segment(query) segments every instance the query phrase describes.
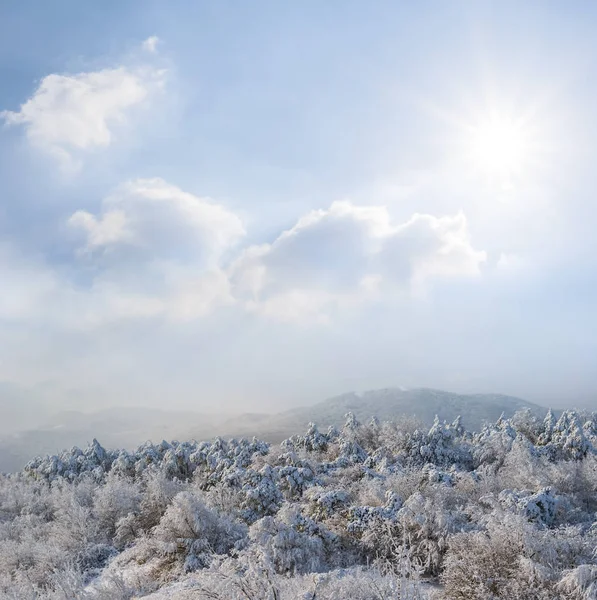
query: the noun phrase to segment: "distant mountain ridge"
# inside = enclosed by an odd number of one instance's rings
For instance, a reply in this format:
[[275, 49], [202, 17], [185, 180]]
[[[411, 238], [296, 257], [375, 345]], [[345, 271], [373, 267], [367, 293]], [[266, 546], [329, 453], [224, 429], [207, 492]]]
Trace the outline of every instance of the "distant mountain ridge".
[[[340, 417], [334, 414], [341, 411], [352, 411], [358, 419], [365, 419], [374, 415], [381, 420], [395, 418], [401, 415], [414, 415], [426, 424], [431, 424], [436, 415], [442, 420], [452, 420], [458, 416], [462, 417], [463, 424], [470, 429], [479, 429], [485, 421], [496, 421], [503, 412], [507, 418], [519, 410], [527, 408], [537, 414], [545, 413], [547, 409], [519, 398], [500, 394], [460, 394], [428, 388], [405, 389], [401, 388], [388, 388], [357, 393], [343, 394], [316, 405], [318, 418]], [[313, 413], [311, 406], [308, 411]], [[306, 409], [301, 410], [306, 413]]]
[[[347, 412], [351, 412], [361, 421], [369, 419], [374, 416], [381, 420], [391, 420], [404, 415], [416, 417], [425, 425], [431, 425], [436, 415], [442, 420], [452, 421], [460, 415], [464, 426], [471, 430], [479, 430], [485, 422], [494, 422], [503, 414], [506, 418], [512, 416], [517, 410], [528, 409], [539, 417], [545, 416], [547, 408], [516, 397], [499, 394], [460, 394], [428, 388], [385, 388], [361, 393], [351, 392], [327, 399], [314, 405], [295, 408], [272, 416], [264, 416], [261, 421], [253, 418], [250, 426], [252, 430], [258, 429], [256, 435], [276, 441], [294, 433], [303, 431], [309, 422], [315, 422], [318, 426], [341, 425]], [[249, 428], [244, 426], [241, 417], [228, 423], [231, 434], [248, 433]]]
[[209, 439], [219, 435], [223, 437], [256, 437], [276, 443], [295, 434], [304, 432], [309, 422], [315, 422], [322, 430], [330, 425], [340, 426], [344, 421], [346, 412], [351, 412], [362, 422], [374, 416], [381, 420], [390, 420], [406, 415], [416, 417], [426, 426], [430, 425], [437, 414], [441, 420], [453, 421], [459, 415], [463, 423], [469, 430], [478, 430], [485, 421], [494, 422], [503, 414], [508, 418], [518, 410], [527, 408], [541, 418], [548, 409], [519, 398], [497, 394], [459, 394], [426, 388], [386, 388], [359, 393], [349, 392], [312, 405], [299, 407], [275, 414], [248, 413], [231, 418], [189, 411], [172, 411], [126, 407], [105, 409], [91, 413], [64, 411], [45, 418], [41, 424], [0, 438], [0, 471], [10, 471], [21, 468], [33, 456], [56, 452], [74, 445], [84, 446], [96, 437], [105, 447], [122, 447], [131, 449], [147, 440], [158, 442], [162, 440]]

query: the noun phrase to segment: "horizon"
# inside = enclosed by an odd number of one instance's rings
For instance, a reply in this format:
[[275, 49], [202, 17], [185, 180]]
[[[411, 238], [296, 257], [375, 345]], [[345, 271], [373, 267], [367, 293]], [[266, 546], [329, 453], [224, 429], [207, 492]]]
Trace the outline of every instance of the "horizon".
[[[306, 400], [281, 409], [272, 407], [266, 407], [260, 411], [244, 411], [241, 406], [238, 410], [217, 410], [211, 407], [204, 410], [200, 410], [193, 407], [169, 408], [163, 405], [157, 406], [146, 406], [142, 404], [117, 404], [98, 407], [76, 406], [62, 406], [38, 402], [34, 404], [40, 408], [46, 408], [51, 411], [43, 414], [48, 418], [52, 418], [65, 414], [99, 414], [103, 412], [134, 411], [145, 410], [149, 412], [175, 414], [195, 414], [228, 419], [245, 415], [268, 416], [277, 416], [294, 410], [318, 406], [323, 406], [330, 402], [348, 397], [364, 398], [366, 396], [373, 396], [386, 392], [408, 393], [413, 392], [426, 392], [444, 394], [461, 398], [476, 398], [481, 399], [502, 398], [512, 400], [518, 400], [546, 411], [553, 410], [560, 412], [565, 410], [588, 411], [594, 411], [595, 406], [592, 398], [581, 399], [575, 404], [571, 404], [567, 400], [562, 404], [551, 404], [532, 401], [528, 399], [499, 392], [480, 391], [460, 392], [423, 386], [408, 387], [396, 385], [381, 388], [344, 391], [324, 398], [318, 398], [310, 401]], [[30, 399], [24, 398], [25, 407]], [[18, 391], [27, 393], [24, 389]], [[7, 404], [1, 406], [6, 409]]]
[[354, 391], [420, 387], [464, 393], [499, 393], [556, 409], [597, 407], [597, 312], [597, 252], [594, 156], [597, 137], [595, 4], [580, 2], [576, 11], [557, 3], [469, 2], [409, 4], [308, 1], [294, 7], [263, 1], [247, 6], [216, 2], [110, 1], [91, 7], [68, 0], [43, 6], [27, 1], [0, 9], [0, 403], [37, 402], [50, 409], [89, 412], [115, 407], [272, 414]]
[[592, 420], [596, 414], [591, 407], [578, 405], [567, 409], [533, 403], [521, 398], [499, 394], [461, 394], [439, 389], [393, 387], [359, 392], [349, 392], [312, 403], [304, 403], [289, 409], [254, 411], [229, 411], [181, 409], [162, 407], [125, 406], [85, 407], [66, 410], [21, 402], [18, 409], [11, 411], [5, 402], [0, 403], [0, 472], [18, 472], [32, 460], [45, 456], [58, 456], [72, 448], [89, 448], [96, 440], [105, 448], [132, 451], [136, 448], [165, 441], [174, 443], [178, 440], [248, 439], [257, 438], [274, 445], [314, 425], [324, 432], [330, 426], [341, 427], [349, 416], [366, 425], [374, 419], [390, 428], [418, 424], [422, 432], [433, 431], [435, 419], [446, 426], [458, 419], [470, 432], [479, 432], [485, 427], [496, 427], [504, 419], [513, 424], [527, 421], [534, 429], [544, 426], [550, 414], [568, 424], [570, 418]]

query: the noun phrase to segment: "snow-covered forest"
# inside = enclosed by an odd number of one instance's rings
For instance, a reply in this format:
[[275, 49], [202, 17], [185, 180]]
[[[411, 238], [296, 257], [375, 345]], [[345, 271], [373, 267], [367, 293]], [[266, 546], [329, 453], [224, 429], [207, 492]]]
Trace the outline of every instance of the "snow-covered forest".
[[321, 431], [313, 423], [305, 434], [293, 436], [275, 447], [256, 439], [148, 443], [131, 452], [105, 449], [95, 440], [90, 446], [32, 460], [22, 472], [0, 478], [0, 597], [8, 599], [97, 600], [152, 599], [283, 600], [298, 599], [413, 600], [427, 598], [451, 600], [520, 599], [524, 600], [597, 599], [597, 415], [566, 410], [557, 419], [550, 411], [543, 421], [524, 410], [473, 433], [465, 430], [458, 420], [450, 424], [437, 420], [428, 431], [412, 419], [360, 424], [350, 412], [343, 428]]

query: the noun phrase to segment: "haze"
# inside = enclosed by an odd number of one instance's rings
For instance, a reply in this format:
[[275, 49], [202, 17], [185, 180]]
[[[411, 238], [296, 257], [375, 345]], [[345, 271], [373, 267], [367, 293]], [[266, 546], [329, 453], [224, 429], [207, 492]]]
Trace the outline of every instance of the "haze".
[[217, 412], [277, 411], [348, 391], [398, 386], [427, 386], [459, 392], [498, 392], [557, 407], [592, 404], [597, 387], [597, 267], [595, 142], [597, 138], [595, 4], [578, 2], [576, 11], [560, 3], [479, 2], [343, 2], [257, 3], [137, 1], [90, 3], [60, 1], [5, 3], [0, 10], [0, 375], [4, 404], [27, 408], [17, 427], [47, 411], [132, 406]]

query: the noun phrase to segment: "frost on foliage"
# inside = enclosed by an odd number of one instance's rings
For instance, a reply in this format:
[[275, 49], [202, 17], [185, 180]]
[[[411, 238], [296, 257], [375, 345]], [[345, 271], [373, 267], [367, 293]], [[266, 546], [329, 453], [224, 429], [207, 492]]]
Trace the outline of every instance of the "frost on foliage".
[[433, 464], [427, 463], [423, 467], [421, 472], [424, 480], [428, 481], [430, 483], [434, 483], [441, 484], [449, 486], [453, 486], [455, 482], [455, 476], [452, 474], [439, 469]]
[[298, 467], [290, 465], [279, 468], [278, 473], [280, 480], [282, 489], [287, 492], [289, 497], [297, 497], [301, 495], [308, 486], [314, 480], [314, 471], [309, 467]]
[[247, 559], [243, 556], [242, 566], [237, 566], [240, 561], [224, 561], [217, 567], [187, 576], [155, 593], [143, 597], [147, 600], [189, 600], [202, 599], [227, 600], [387, 600], [423, 600], [427, 598], [417, 580], [406, 575], [394, 574], [383, 574], [376, 570], [358, 566], [344, 569], [335, 569], [324, 573], [297, 575], [292, 577], [274, 572], [270, 565], [258, 558]]
[[594, 450], [591, 443], [587, 438], [581, 424], [579, 416], [573, 411], [564, 411], [555, 426], [552, 436], [552, 444], [556, 445], [566, 458], [577, 460], [581, 459]]
[[251, 442], [245, 439], [225, 441], [217, 437], [214, 442], [169, 442], [163, 441], [157, 445], [147, 442], [131, 453], [124, 450], [114, 451], [107, 451], [95, 440], [84, 450], [75, 447], [58, 455], [35, 458], [26, 465], [25, 471], [32, 476], [50, 481], [60, 477], [73, 481], [82, 475], [89, 474], [99, 481], [113, 469], [119, 474], [132, 477], [140, 477], [147, 469], [160, 468], [170, 479], [188, 480], [199, 467], [206, 471], [212, 483], [218, 482], [230, 476], [231, 472], [249, 467], [255, 455], [265, 456], [269, 451], [269, 444], [254, 438]]
[[304, 450], [308, 452], [319, 453], [325, 452], [328, 448], [329, 444], [334, 441], [338, 436], [338, 432], [332, 427], [329, 428], [328, 432], [324, 434], [319, 431], [317, 425], [311, 422], [308, 426], [307, 432], [303, 435], [296, 435], [284, 440], [281, 445], [284, 449], [297, 451]]
[[385, 448], [380, 447], [375, 450], [367, 456], [367, 457], [363, 462], [363, 466], [367, 469], [375, 471], [381, 474], [390, 474], [400, 472], [401, 467], [395, 456]]
[[342, 432], [345, 435], [353, 435], [359, 430], [360, 424], [353, 412], [348, 412], [345, 416], [345, 423]]
[[493, 466], [498, 469], [502, 466], [506, 457], [511, 450], [517, 435], [509, 420], [503, 418], [503, 416], [498, 419], [495, 424], [484, 426], [481, 431], [473, 439], [473, 454], [475, 462], [480, 465], [489, 466]]
[[594, 413], [588, 417], [571, 410], [563, 411], [557, 422], [550, 408], [543, 422], [542, 430], [537, 440], [537, 446], [539, 451], [553, 461], [564, 460], [581, 460], [589, 454], [595, 454], [594, 442], [597, 442], [594, 417]]
[[411, 463], [419, 465], [429, 463], [439, 466], [447, 466], [456, 465], [468, 468], [472, 463], [472, 457], [467, 439], [459, 417], [453, 423], [441, 422], [436, 415], [433, 425], [428, 432], [417, 430], [409, 437], [407, 445], [408, 453]]
[[336, 461], [337, 466], [346, 466], [365, 463], [368, 457], [367, 453], [356, 440], [352, 439], [341, 438], [339, 445], [339, 456]]
[[412, 553], [427, 574], [437, 576], [440, 570], [444, 555], [447, 549], [449, 537], [456, 533], [468, 530], [470, 526], [468, 516], [462, 509], [446, 501], [450, 493], [449, 489], [442, 486], [433, 490], [435, 494], [427, 497], [421, 492], [416, 492], [409, 497], [398, 512], [396, 520], [402, 537], [410, 548]]
[[347, 507], [349, 501], [349, 497], [348, 493], [342, 490], [330, 490], [326, 491], [321, 488], [313, 488], [307, 492], [307, 497], [312, 504], [311, 509], [312, 514], [322, 519], [330, 516]]
[[280, 511], [276, 517], [264, 517], [251, 526], [249, 536], [252, 542], [259, 546], [274, 566], [277, 573], [287, 573], [291, 574], [317, 572], [326, 568], [326, 556], [332, 555], [332, 548], [336, 542], [336, 538], [333, 534], [310, 518], [306, 517], [294, 508], [286, 507]]
[[242, 489], [245, 495], [245, 498], [241, 506], [243, 510], [243, 517], [248, 523], [252, 523], [261, 517], [275, 514], [278, 510], [283, 500], [283, 497], [278, 485], [278, 477], [276, 471], [267, 464], [259, 471], [252, 470], [248, 472]]
[[420, 448], [420, 454], [425, 461], [430, 462], [436, 465], [449, 465], [466, 463], [470, 463], [470, 458], [466, 449], [463, 445], [458, 443], [462, 436], [463, 430], [458, 417], [451, 425], [445, 422], [440, 422], [439, 418], [436, 416], [433, 424], [427, 435], [425, 442]]
[[[449, 541], [449, 546], [441, 578], [445, 586], [444, 598], [449, 599], [481, 600], [487, 598], [508, 600], [516, 598], [539, 600], [566, 600], [594, 598], [595, 587], [591, 588], [596, 568], [589, 564], [595, 540], [577, 528], [539, 529], [519, 515], [501, 515], [493, 515], [486, 521], [484, 529], [453, 535]], [[580, 563], [585, 563], [578, 569], [574, 568]]]
[[543, 429], [538, 439], [538, 441], [541, 445], [545, 445], [551, 442], [556, 423], [556, 420], [551, 408], [549, 408], [548, 412], [545, 417], [543, 421]]
[[36, 458], [28, 462], [24, 471], [35, 477], [45, 478], [50, 481], [59, 477], [72, 481], [82, 474], [87, 473], [99, 480], [110, 469], [116, 453], [106, 451], [94, 438], [92, 442], [84, 451], [76, 447], [68, 451], [64, 451], [57, 455]]
[[347, 530], [351, 532], [356, 532], [363, 531], [368, 528], [381, 521], [395, 522], [403, 503], [401, 498], [391, 491], [386, 492], [386, 503], [382, 506], [363, 506], [351, 507], [349, 510], [349, 520], [347, 526]]
[[212, 556], [226, 554], [246, 536], [246, 530], [244, 526], [231, 520], [227, 517], [219, 515], [204, 504], [199, 497], [189, 492], [182, 492], [173, 499], [172, 503], [152, 533], [152, 538], [157, 542], [162, 553], [176, 557], [183, 563], [184, 571], [189, 571], [208, 566]]
[[567, 598], [571, 598], [577, 600], [594, 600], [597, 596], [597, 566], [585, 564], [570, 570], [566, 571], [557, 586], [558, 591], [564, 594]]
[[506, 508], [513, 508], [519, 511], [529, 520], [548, 527], [553, 526], [558, 518], [568, 509], [568, 505], [563, 498], [557, 495], [552, 488], [547, 487], [534, 494], [527, 491], [517, 492], [510, 490], [504, 490], [499, 494], [498, 499], [501, 505]]
[[305, 598], [419, 599], [415, 583], [420, 573], [441, 579], [445, 585], [436, 595], [444, 600], [559, 600], [596, 598], [597, 531], [595, 491], [597, 487], [597, 414], [564, 411], [557, 420], [550, 411], [543, 421], [526, 411], [488, 425], [477, 433], [466, 432], [459, 419], [450, 424], [436, 419], [428, 431], [413, 423], [360, 423], [350, 412], [340, 432], [332, 427], [323, 433], [312, 423], [303, 435], [292, 436], [270, 455], [270, 445], [255, 439], [146, 443], [133, 451], [104, 449], [96, 440], [85, 449], [76, 448], [30, 461], [22, 473], [0, 477], [0, 598], [126, 600], [155, 592], [150, 598], [276, 599]]
[[278, 457], [278, 462], [284, 463], [276, 468], [279, 477], [281, 490], [287, 498], [296, 498], [301, 496], [307, 488], [317, 483], [316, 471], [316, 467], [306, 460], [299, 458], [294, 451], [288, 451]]

